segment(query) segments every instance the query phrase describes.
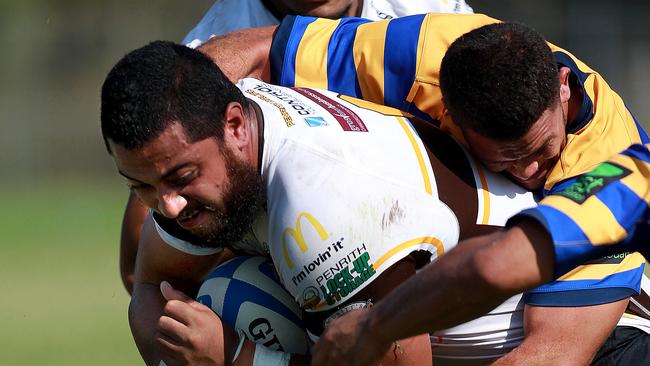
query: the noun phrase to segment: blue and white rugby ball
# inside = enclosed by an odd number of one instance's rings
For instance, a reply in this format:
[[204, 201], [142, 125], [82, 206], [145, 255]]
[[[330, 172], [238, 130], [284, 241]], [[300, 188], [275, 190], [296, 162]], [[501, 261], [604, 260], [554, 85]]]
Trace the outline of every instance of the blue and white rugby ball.
[[210, 308], [222, 318], [224, 322], [234, 329], [241, 329], [251, 341], [267, 346], [274, 350], [300, 354], [308, 354], [309, 344], [301, 317], [301, 310], [290, 294], [283, 288], [274, 272], [272, 261], [267, 258], [259, 256], [238, 256], [218, 266], [207, 276], [198, 293], [197, 300]]

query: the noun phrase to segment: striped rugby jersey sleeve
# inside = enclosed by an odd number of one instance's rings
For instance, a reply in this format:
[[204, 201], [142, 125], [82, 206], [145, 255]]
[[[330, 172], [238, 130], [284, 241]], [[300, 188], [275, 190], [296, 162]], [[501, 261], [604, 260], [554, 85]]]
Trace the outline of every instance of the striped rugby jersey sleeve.
[[[559, 306], [569, 302], [575, 305], [589, 305], [614, 301], [638, 293], [645, 262], [643, 256], [631, 252], [638, 250], [645, 252], [650, 245], [650, 232], [648, 228], [650, 193], [650, 145], [637, 144], [598, 166], [594, 170], [558, 184], [551, 194], [543, 199], [538, 207], [524, 211], [512, 219], [511, 223], [523, 217], [530, 217], [540, 222], [549, 233], [553, 241], [555, 256], [555, 277], [557, 281], [534, 290], [527, 294], [527, 303], [532, 305]], [[556, 293], [554, 297], [546, 297], [542, 295]], [[611, 255], [622, 252], [627, 255]]]
[[393, 107], [410, 113], [409, 95], [412, 91], [416, 77], [417, 66], [422, 47], [426, 15], [422, 14], [375, 22], [360, 18], [347, 18], [335, 20], [298, 16], [287, 16], [281, 23], [274, 37], [270, 53], [272, 82], [280, 85], [293, 87], [297, 86], [327, 89], [346, 95]]
[[497, 20], [480, 14], [449, 14], [429, 13], [373, 22], [359, 18], [347, 18], [335, 20], [298, 16], [288, 16], [284, 18], [274, 36], [270, 56], [272, 83], [284, 86], [321, 88], [396, 108], [439, 125], [444, 115], [444, 108], [438, 80], [441, 60], [450, 44], [462, 34], [486, 24], [497, 22]]

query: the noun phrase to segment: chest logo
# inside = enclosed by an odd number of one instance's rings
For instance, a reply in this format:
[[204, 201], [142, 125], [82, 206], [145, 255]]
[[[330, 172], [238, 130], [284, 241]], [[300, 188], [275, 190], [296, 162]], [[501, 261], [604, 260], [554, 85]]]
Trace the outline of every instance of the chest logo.
[[568, 198], [577, 203], [582, 204], [590, 197], [601, 191], [608, 185], [613, 182], [617, 181], [631, 174], [630, 170], [617, 164], [609, 162], [604, 162], [592, 171], [579, 176], [567, 187], [558, 194]]

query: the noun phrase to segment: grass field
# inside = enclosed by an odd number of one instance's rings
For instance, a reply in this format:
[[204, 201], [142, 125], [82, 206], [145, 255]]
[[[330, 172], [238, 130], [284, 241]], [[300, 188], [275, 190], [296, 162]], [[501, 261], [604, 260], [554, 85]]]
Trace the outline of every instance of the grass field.
[[142, 364], [131, 337], [126, 316], [129, 297], [120, 282], [117, 261], [119, 221], [127, 189], [114, 182], [76, 182], [71, 184], [62, 182], [32, 186], [0, 186], [2, 193], [0, 256], [0, 365], [97, 365], [138, 365]]

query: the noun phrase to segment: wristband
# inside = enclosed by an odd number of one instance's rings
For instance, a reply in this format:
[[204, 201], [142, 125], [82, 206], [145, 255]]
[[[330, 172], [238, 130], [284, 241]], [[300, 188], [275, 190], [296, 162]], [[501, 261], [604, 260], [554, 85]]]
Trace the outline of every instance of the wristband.
[[288, 366], [291, 356], [289, 353], [278, 351], [274, 351], [267, 348], [257, 343], [255, 350], [253, 361], [253, 366]]

